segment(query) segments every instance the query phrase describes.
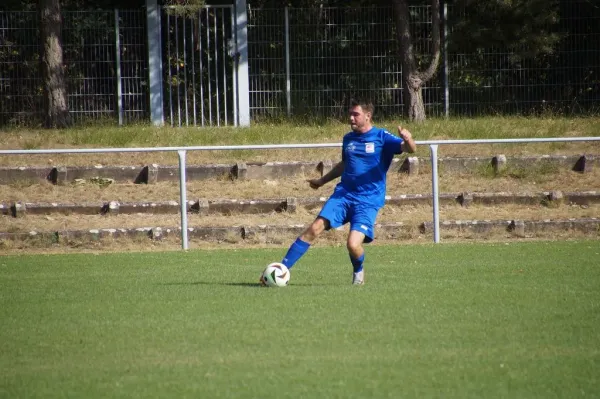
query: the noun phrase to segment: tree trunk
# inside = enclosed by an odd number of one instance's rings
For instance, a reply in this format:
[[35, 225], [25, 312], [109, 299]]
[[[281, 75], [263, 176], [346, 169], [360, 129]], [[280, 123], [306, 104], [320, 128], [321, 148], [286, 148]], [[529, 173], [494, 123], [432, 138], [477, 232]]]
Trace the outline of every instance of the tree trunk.
[[406, 94], [405, 103], [406, 105], [408, 118], [412, 121], [421, 122], [426, 119], [426, 115], [422, 93], [422, 86], [423, 84], [420, 78], [415, 74], [407, 73], [404, 82], [404, 91]]
[[410, 29], [410, 17], [408, 4], [408, 0], [393, 0], [395, 22], [398, 39], [400, 46], [404, 91], [404, 103], [409, 120], [418, 122], [426, 120], [426, 116], [422, 93], [422, 86], [434, 76], [438, 66], [440, 57], [441, 41], [440, 33], [439, 0], [431, 0], [432, 26], [432, 40], [431, 61], [426, 70], [422, 71], [418, 69], [414, 52], [413, 41]]
[[44, 106], [43, 123], [46, 128], [61, 128], [69, 126], [71, 121], [68, 108], [66, 86], [64, 74], [63, 56], [61, 32], [62, 26], [62, 20], [59, 0], [39, 0], [38, 8], [39, 14], [41, 45], [41, 73], [43, 80]]

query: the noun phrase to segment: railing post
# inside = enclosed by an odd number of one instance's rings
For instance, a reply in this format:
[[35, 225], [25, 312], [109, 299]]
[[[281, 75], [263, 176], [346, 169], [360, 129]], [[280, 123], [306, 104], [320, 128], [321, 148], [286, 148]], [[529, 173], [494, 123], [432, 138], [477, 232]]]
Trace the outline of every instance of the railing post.
[[432, 176], [432, 187], [433, 209], [434, 240], [434, 243], [439, 243], [440, 239], [439, 226], [439, 195], [438, 172], [438, 157], [437, 155], [438, 145], [430, 145], [431, 160]]
[[186, 174], [186, 150], [178, 150], [179, 164], [180, 190], [180, 201], [181, 223], [181, 231], [182, 249], [187, 251], [188, 247], [188, 234], [187, 211]]

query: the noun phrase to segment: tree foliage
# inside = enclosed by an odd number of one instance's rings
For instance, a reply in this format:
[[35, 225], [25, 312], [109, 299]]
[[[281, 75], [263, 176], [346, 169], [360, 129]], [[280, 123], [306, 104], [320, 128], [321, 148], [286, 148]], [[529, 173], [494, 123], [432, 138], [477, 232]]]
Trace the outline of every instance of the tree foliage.
[[460, 52], [473, 53], [480, 48], [500, 48], [504, 51], [511, 53], [511, 61], [516, 63], [525, 59], [529, 59], [553, 53], [561, 37], [553, 28], [559, 21], [558, 10], [559, 0], [489, 0], [485, 1], [467, 0], [459, 0], [454, 10], [454, 15], [459, 15], [452, 22], [452, 31], [451, 52], [460, 48]]

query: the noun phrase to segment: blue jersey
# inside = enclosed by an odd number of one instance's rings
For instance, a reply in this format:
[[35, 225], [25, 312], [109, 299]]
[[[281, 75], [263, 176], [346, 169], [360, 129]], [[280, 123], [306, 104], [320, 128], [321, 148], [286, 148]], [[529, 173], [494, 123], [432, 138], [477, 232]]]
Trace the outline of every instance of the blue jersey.
[[366, 133], [349, 132], [343, 137], [342, 159], [344, 163], [344, 170], [341, 176], [341, 180], [335, 188], [335, 193], [339, 195], [347, 194], [352, 198], [372, 204], [378, 207], [383, 206], [385, 202], [386, 184], [386, 175], [395, 154], [402, 153], [401, 145], [404, 140], [380, 128], [374, 127]]

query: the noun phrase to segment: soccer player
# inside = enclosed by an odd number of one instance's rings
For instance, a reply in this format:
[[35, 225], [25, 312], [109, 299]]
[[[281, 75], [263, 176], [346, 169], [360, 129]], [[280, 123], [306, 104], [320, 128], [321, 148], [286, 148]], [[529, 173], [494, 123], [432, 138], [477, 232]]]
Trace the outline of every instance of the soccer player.
[[349, 120], [352, 131], [343, 137], [342, 160], [321, 178], [308, 180], [310, 187], [316, 189], [341, 176], [340, 181], [314, 221], [292, 244], [282, 261], [289, 269], [306, 253], [310, 246], [323, 231], [350, 223], [350, 230], [347, 240], [347, 247], [353, 268], [353, 284], [358, 285], [364, 284], [363, 264], [366, 258], [363, 244], [373, 241], [375, 223], [378, 212], [384, 205], [386, 189], [386, 175], [395, 154], [405, 152], [412, 153], [417, 149], [411, 133], [398, 125], [398, 137], [383, 129], [373, 126], [372, 121], [374, 106], [370, 103], [362, 101], [354, 101], [349, 108]]

